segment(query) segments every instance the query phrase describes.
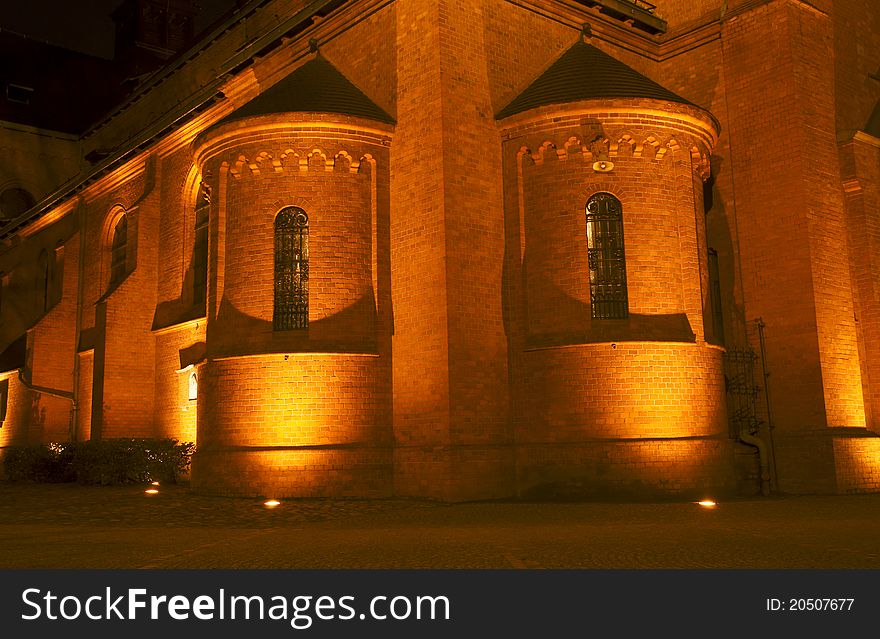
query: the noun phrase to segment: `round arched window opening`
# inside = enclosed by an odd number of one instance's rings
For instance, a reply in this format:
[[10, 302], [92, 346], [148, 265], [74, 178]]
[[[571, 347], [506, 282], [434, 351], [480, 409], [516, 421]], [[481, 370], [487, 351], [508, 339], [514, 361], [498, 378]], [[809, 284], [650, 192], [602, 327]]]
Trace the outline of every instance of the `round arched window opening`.
[[198, 395], [198, 383], [197, 374], [194, 372], [192, 372], [189, 377], [188, 382], [188, 399], [191, 401], [197, 399]]
[[35, 199], [27, 190], [17, 187], [12, 187], [4, 190], [0, 195], [0, 219], [13, 219], [27, 211], [35, 205]]
[[288, 207], [281, 210], [276, 217], [274, 227], [274, 302], [273, 330], [304, 330], [308, 329], [309, 277], [309, 220], [305, 211], [297, 207]]
[[620, 201], [610, 193], [600, 192], [590, 197], [586, 206], [586, 219], [590, 284], [591, 310], [592, 319], [626, 319], [628, 315], [628, 300], [623, 227], [622, 206]]

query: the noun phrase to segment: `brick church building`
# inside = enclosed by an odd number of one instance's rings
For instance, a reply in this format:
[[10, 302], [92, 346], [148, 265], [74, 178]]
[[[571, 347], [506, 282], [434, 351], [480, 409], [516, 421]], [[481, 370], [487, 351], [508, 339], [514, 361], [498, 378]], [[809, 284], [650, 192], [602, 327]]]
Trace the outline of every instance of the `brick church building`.
[[0, 131], [0, 448], [34, 443], [129, 437], [170, 437], [197, 443], [191, 483], [206, 493], [276, 496], [420, 496], [454, 501], [522, 496], [637, 497], [880, 491], [880, 4], [872, 0], [365, 0], [241, 0], [199, 34], [187, 0], [125, 0], [116, 11], [116, 59], [112, 62], [0, 31], [5, 60]]

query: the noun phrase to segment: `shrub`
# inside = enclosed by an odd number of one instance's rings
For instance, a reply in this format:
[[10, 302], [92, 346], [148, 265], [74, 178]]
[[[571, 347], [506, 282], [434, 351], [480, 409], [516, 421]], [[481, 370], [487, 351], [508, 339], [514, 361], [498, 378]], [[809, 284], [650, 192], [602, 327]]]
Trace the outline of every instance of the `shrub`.
[[71, 455], [65, 444], [44, 444], [38, 445], [19, 447], [9, 447], [5, 450], [3, 458], [5, 475], [7, 479], [14, 481], [27, 480], [48, 483], [70, 482], [76, 478], [71, 465]]
[[160, 481], [174, 483], [188, 470], [195, 447], [192, 442], [181, 443], [173, 439], [136, 439], [132, 438], [82, 442], [44, 444], [31, 446], [7, 448], [4, 455], [4, 466], [7, 479], [46, 482], [78, 481], [83, 484], [115, 485], [136, 482]]

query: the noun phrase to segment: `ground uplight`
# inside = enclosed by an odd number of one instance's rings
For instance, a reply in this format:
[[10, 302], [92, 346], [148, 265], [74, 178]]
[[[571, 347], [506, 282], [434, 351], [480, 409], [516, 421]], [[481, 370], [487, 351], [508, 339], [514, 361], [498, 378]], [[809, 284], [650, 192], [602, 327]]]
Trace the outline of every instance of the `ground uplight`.
[[159, 493], [159, 490], [158, 490], [154, 488], [150, 488], [150, 489], [145, 490], [145, 494], [150, 495], [154, 495]]
[[271, 499], [264, 502], [264, 506], [268, 508], [274, 508], [280, 505], [280, 501], [273, 499]]
[[700, 501], [696, 502], [698, 505], [704, 508], [713, 508], [717, 506], [717, 503], [713, 500], [709, 499], [705, 499]]

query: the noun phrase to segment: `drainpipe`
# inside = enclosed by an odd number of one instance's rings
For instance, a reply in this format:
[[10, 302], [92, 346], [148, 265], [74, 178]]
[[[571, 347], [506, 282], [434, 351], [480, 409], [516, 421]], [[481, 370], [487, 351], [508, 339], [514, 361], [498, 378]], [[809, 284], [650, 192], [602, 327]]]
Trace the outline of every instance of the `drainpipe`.
[[763, 496], [769, 496], [770, 492], [770, 471], [769, 454], [766, 443], [760, 438], [749, 433], [746, 429], [742, 429], [739, 434], [739, 438], [742, 442], [755, 447], [758, 451], [761, 477], [761, 491]]
[[764, 330], [765, 326], [763, 319], [760, 317], [755, 320], [758, 329], [764, 387], [768, 428], [769, 447], [771, 466], [771, 475], [772, 487], [775, 491], [779, 489], [778, 480], [778, 472], [775, 453], [775, 444], [773, 436], [774, 427], [773, 418], [771, 407], [769, 377], [770, 377], [766, 362], [766, 351]]
[[65, 399], [72, 402], [74, 398], [72, 392], [64, 391], [45, 387], [35, 386], [26, 380], [23, 368], [18, 368], [18, 379], [23, 386], [29, 390], [59, 398]]
[[78, 243], [77, 290], [75, 320], [73, 377], [73, 397], [70, 430], [70, 441], [75, 443], [79, 417], [79, 390], [81, 373], [80, 368], [80, 344], [82, 328], [82, 320], [84, 277], [85, 251], [84, 242], [86, 231], [86, 208], [84, 204], [84, 200], [81, 195], [77, 206], [78, 222]]

